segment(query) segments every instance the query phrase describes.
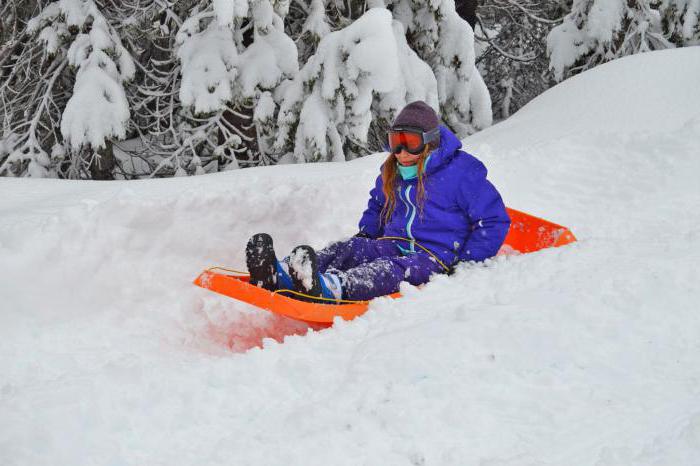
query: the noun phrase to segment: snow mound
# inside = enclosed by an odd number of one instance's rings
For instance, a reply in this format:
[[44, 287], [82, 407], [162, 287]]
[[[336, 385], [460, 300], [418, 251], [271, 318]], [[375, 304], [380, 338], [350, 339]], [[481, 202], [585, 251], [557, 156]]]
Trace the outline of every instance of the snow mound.
[[288, 321], [192, 286], [191, 279], [209, 265], [242, 266], [246, 239], [259, 231], [271, 232], [280, 255], [299, 243], [317, 246], [352, 234], [383, 156], [378, 154], [351, 162], [250, 169], [192, 178], [110, 183], [0, 178], [0, 464], [208, 464], [333, 464], [648, 465], [692, 465], [700, 456], [700, 350], [699, 346], [700, 206], [699, 98], [696, 82], [689, 77], [700, 69], [700, 54], [691, 49], [645, 54], [605, 65], [559, 85], [503, 123], [465, 140], [466, 147], [484, 161], [508, 204], [569, 226], [581, 241], [571, 246], [461, 267], [454, 276], [439, 276], [421, 290], [406, 285], [403, 300], [376, 299], [366, 316], [317, 332]]
[[[700, 117], [700, 86], [698, 82], [700, 75], [700, 47], [683, 48], [639, 54], [612, 61], [573, 77], [550, 89], [529, 103], [513, 116], [499, 125], [485, 130], [471, 137], [469, 142], [488, 141], [509, 145], [525, 146], [548, 140], [579, 134], [588, 134], [592, 131], [614, 134], [622, 132], [663, 132], [677, 129], [689, 120]], [[494, 131], [499, 137], [494, 137]]]

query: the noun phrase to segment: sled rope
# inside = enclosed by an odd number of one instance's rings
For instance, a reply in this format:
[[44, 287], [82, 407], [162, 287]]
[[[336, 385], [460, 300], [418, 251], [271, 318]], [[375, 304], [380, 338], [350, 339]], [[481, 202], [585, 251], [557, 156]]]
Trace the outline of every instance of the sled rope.
[[[370, 301], [363, 301], [347, 300], [314, 296], [306, 294], [289, 289], [281, 289], [272, 291], [273, 294], [286, 293], [315, 300], [324, 301], [330, 301], [336, 303], [354, 304], [363, 303], [367, 303]], [[207, 269], [207, 271], [221, 270], [224, 271], [238, 274], [242, 276], [249, 276], [249, 273], [225, 267], [218, 266], [214, 266]]]
[[413, 243], [424, 251], [428, 254], [441, 266], [442, 266], [446, 273], [450, 273], [451, 269], [444, 264], [433, 252], [416, 241], [415, 240], [403, 237], [386, 236], [384, 237], [380, 237], [376, 240], [399, 240], [408, 241]]
[[369, 301], [355, 300], [348, 300], [331, 298], [327, 298], [319, 296], [314, 296], [292, 290], [288, 289], [283, 289], [281, 290], [276, 290], [272, 292], [273, 294], [284, 293], [289, 293], [298, 296], [308, 298], [314, 300], [324, 301], [336, 303], [353, 304], [357, 304], [361, 303], [365, 304], [370, 302]]
[[215, 266], [207, 269], [205, 270], [209, 271], [220, 270], [224, 271], [238, 274], [244, 276], [249, 276], [249, 273], [237, 270], [219, 266]]

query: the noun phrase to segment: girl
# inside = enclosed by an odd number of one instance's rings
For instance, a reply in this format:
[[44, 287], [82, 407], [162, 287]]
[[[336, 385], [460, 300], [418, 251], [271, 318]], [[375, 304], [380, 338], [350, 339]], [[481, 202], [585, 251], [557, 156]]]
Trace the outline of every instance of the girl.
[[246, 253], [251, 283], [270, 290], [290, 289], [307, 296], [348, 300], [367, 300], [398, 291], [401, 280], [417, 285], [427, 282], [432, 274], [449, 272], [459, 261], [482, 261], [497, 254], [508, 232], [510, 221], [499, 193], [486, 178], [487, 170], [479, 160], [461, 150], [461, 142], [449, 129], [440, 125], [436, 113], [425, 102], [417, 101], [406, 106], [393, 123], [388, 134], [389, 154], [371, 191], [368, 206], [359, 223], [359, 233], [348, 240], [335, 243], [317, 252], [309, 246], [299, 246], [281, 262], [277, 261], [270, 236], [266, 234], [255, 234], [248, 243]]

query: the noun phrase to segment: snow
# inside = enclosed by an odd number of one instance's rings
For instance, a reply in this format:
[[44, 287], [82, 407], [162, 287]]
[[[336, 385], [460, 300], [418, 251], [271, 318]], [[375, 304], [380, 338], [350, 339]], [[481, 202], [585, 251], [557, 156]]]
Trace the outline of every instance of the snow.
[[[63, 138], [75, 150], [88, 143], [94, 148], [104, 147], [106, 139], [114, 137], [124, 139], [130, 114], [123, 83], [133, 78], [136, 70], [130, 55], [121, 42], [118, 35], [108, 23], [93, 1], [61, 0], [50, 4], [27, 23], [28, 31], [33, 32], [43, 26], [38, 39], [44, 43], [48, 54], [54, 54], [58, 51], [60, 42], [72, 40], [67, 52], [67, 61], [77, 72], [71, 96], [61, 117], [60, 127]], [[47, 176], [47, 170], [41, 161], [31, 159], [29, 171], [30, 176]], [[73, 26], [79, 30], [84, 27], [86, 22], [90, 23], [89, 32], [71, 35], [68, 30]]]
[[660, 9], [667, 16], [663, 19], [667, 22], [669, 32], [674, 35], [680, 36], [682, 44], [687, 46], [700, 45], [700, 0], [662, 0], [660, 4]]
[[35, 17], [30, 20], [27, 25], [29, 32], [36, 31], [47, 23], [53, 23], [57, 18], [61, 17], [61, 22], [68, 26], [73, 26], [81, 28], [89, 18], [94, 19], [102, 16], [92, 0], [59, 0], [49, 4]]
[[[392, 15], [386, 8], [371, 8], [358, 19], [343, 29], [329, 33], [322, 38], [316, 51], [281, 95], [282, 102], [278, 119], [279, 129], [275, 143], [278, 152], [293, 151], [293, 156], [287, 157], [298, 162], [332, 161], [336, 162], [354, 158], [358, 154], [343, 152], [343, 142], [348, 139], [361, 146], [367, 145], [369, 127], [374, 115], [391, 123], [401, 108], [411, 101], [420, 99], [437, 108], [437, 83], [428, 65], [420, 62], [415, 52], [409, 50], [401, 24], [392, 19]], [[376, 106], [378, 112], [370, 111]]]
[[243, 96], [250, 97], [254, 96], [256, 86], [266, 89], [274, 89], [282, 79], [295, 76], [298, 72], [297, 48], [291, 38], [285, 34], [283, 24], [279, 21], [274, 28], [271, 21], [266, 34], [257, 35], [254, 42], [241, 54], [241, 65], [239, 69], [239, 78], [242, 88]]
[[[212, 0], [213, 7], [219, 26], [226, 27], [231, 26], [233, 22], [234, 17], [234, 13], [236, 2], [235, 0]], [[248, 3], [244, 1], [243, 3]]]
[[[550, 66], [557, 81], [561, 81], [574, 64], [576, 72], [584, 71], [605, 62], [621, 57], [638, 53], [671, 48], [675, 46], [666, 36], [666, 32], [672, 32], [678, 25], [679, 17], [673, 18], [673, 13], [666, 1], [660, 3], [644, 0], [627, 2], [623, 0], [573, 0], [570, 13], [565, 16], [561, 24], [552, 29], [547, 38], [547, 50], [550, 57]], [[662, 26], [661, 14], [668, 14], [672, 17], [663, 19], [669, 26]], [[689, 46], [693, 41], [688, 41]]]
[[322, 0], [311, 0], [309, 7], [309, 14], [303, 26], [303, 32], [309, 32], [319, 38], [323, 38], [330, 32], [330, 28], [325, 19], [325, 7]]
[[608, 42], [612, 41], [614, 37], [614, 33], [618, 32], [621, 27], [621, 22], [624, 16], [625, 10], [625, 6], [622, 0], [595, 0], [590, 9], [588, 17], [587, 30], [588, 34], [592, 40], [603, 42]]
[[39, 35], [38, 39], [44, 43], [48, 54], [55, 54], [58, 49], [59, 40], [59, 36], [67, 33], [67, 29], [63, 28], [60, 32], [53, 27], [48, 26], [43, 29]]
[[475, 65], [474, 33], [470, 25], [455, 12], [455, 2], [437, 0], [429, 2], [417, 2], [406, 0], [396, 0], [392, 2], [395, 17], [406, 27], [418, 56], [431, 66], [436, 79], [441, 112], [445, 120], [459, 136], [464, 137], [492, 125], [491, 99], [486, 86]]
[[130, 114], [128, 103], [124, 89], [120, 83], [119, 72], [109, 56], [101, 50], [95, 48], [88, 57], [73, 55], [75, 49], [91, 48], [88, 36], [83, 34], [84, 41], [78, 37], [69, 50], [69, 61], [75, 58], [80, 67], [76, 77], [73, 94], [67, 104], [61, 119], [61, 133], [74, 150], [87, 143], [91, 144], [93, 148], [104, 147], [106, 140], [112, 137], [123, 139], [126, 135], [126, 129]]
[[[220, 26], [231, 26], [234, 20], [248, 16], [249, 4], [249, 0], [212, 0], [213, 9]], [[255, 3], [260, 3], [259, 1]]]
[[295, 271], [292, 273], [302, 284], [308, 291], [312, 289], [314, 280], [312, 264], [307, 251], [294, 249], [289, 256], [289, 269]]
[[182, 80], [179, 92], [179, 96], [183, 105], [193, 107], [196, 113], [206, 113], [220, 110], [233, 96], [231, 81], [235, 78], [237, 71], [238, 57], [231, 30], [213, 22], [201, 33], [198, 29], [199, 17], [195, 16], [186, 21], [177, 36], [179, 47], [176, 53], [182, 64]]
[[500, 258], [483, 265], [463, 265], [454, 276], [438, 276], [421, 290], [405, 285], [402, 300], [376, 299], [365, 316], [306, 334], [307, 328], [191, 285], [199, 271], [214, 264], [243, 267], [245, 242], [254, 232], [269, 231], [281, 256], [298, 244], [322, 245], [353, 234], [383, 153], [348, 162], [254, 168], [198, 177], [126, 182], [77, 182], [0, 178], [0, 465], [87, 464], [255, 464], [596, 465], [694, 465], [700, 456], [700, 317], [698, 313], [700, 264], [700, 152], [700, 93], [692, 77], [700, 73], [700, 54], [689, 48], [633, 56], [603, 65], [558, 85], [503, 122], [465, 140], [466, 148], [483, 160], [507, 204], [570, 227], [580, 241], [568, 247]]
[[[182, 66], [182, 80], [179, 93], [180, 99], [185, 106], [193, 107], [195, 113], [205, 114], [222, 110], [233, 101], [250, 98], [258, 101], [260, 90], [272, 90], [284, 79], [295, 76], [298, 72], [297, 50], [293, 40], [284, 33], [284, 24], [268, 2], [257, 2], [253, 5], [252, 14], [255, 27], [255, 41], [238, 55], [232, 24], [233, 18], [244, 18], [248, 13], [248, 1], [226, 1], [214, 2], [214, 13], [208, 11], [196, 13], [184, 23], [177, 35], [178, 48], [177, 54]], [[211, 21], [202, 31], [202, 20], [207, 21], [211, 15], [216, 15], [217, 21]]]
[[[700, 22], [700, 0], [687, 0], [685, 3], [685, 10], [683, 26], [683, 37], [689, 41], [688, 45], [693, 45], [690, 40], [694, 38], [700, 39], [700, 27], [698, 23]], [[696, 39], [695, 45], [699, 45]]]

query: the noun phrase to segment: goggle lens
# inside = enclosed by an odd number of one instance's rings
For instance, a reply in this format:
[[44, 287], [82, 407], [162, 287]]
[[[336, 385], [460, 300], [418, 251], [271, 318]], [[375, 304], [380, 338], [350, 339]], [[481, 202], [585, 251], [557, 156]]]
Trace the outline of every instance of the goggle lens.
[[388, 131], [388, 139], [390, 150], [394, 153], [399, 153], [403, 147], [409, 152], [415, 154], [419, 153], [424, 149], [423, 139], [421, 134], [405, 131]]

